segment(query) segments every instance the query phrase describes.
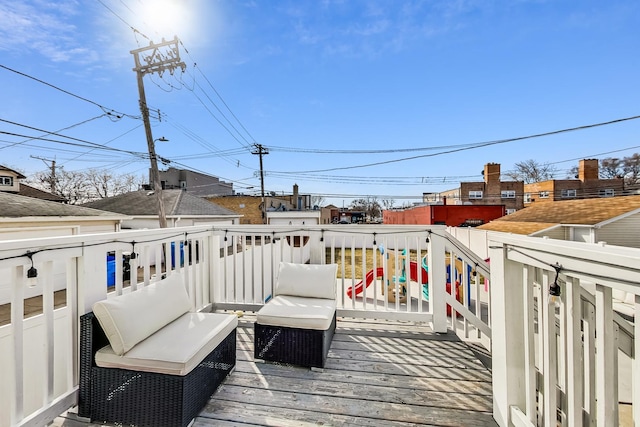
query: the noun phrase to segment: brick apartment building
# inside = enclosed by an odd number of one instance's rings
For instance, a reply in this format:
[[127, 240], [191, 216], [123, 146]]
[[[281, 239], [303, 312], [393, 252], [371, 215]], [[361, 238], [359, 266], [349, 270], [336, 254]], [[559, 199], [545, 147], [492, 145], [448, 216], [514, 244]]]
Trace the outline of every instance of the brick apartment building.
[[485, 180], [481, 182], [462, 182], [458, 188], [436, 194], [424, 194], [422, 198], [427, 198], [436, 199], [446, 204], [461, 205], [504, 205], [507, 214], [512, 213], [524, 207], [524, 181], [501, 181], [501, 177], [500, 164], [494, 163], [489, 163], [484, 166], [483, 175]]
[[624, 187], [624, 180], [620, 178], [612, 179], [599, 179], [599, 163], [597, 159], [584, 159], [579, 162], [578, 174], [577, 179], [554, 180], [550, 180], [534, 183], [524, 185], [524, 205], [529, 206], [533, 203], [544, 203], [562, 200], [581, 199], [605, 197], [611, 197], [623, 195]]

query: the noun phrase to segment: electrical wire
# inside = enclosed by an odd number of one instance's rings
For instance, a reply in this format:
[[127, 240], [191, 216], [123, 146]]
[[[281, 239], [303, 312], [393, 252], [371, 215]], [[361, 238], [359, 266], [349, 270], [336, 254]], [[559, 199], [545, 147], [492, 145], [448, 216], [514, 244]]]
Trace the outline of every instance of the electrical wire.
[[89, 103], [100, 108], [105, 114], [114, 120], [118, 120], [122, 118], [122, 117], [126, 117], [138, 120], [141, 119], [141, 116], [136, 116], [124, 113], [119, 112], [115, 110], [104, 106], [96, 102], [89, 99], [76, 94], [35, 77], [8, 67], [4, 65], [0, 64], [0, 68], [4, 69], [35, 81], [50, 87], [61, 92], [81, 100]]
[[604, 126], [615, 124], [627, 121], [639, 119], [640, 115], [617, 119], [605, 122], [580, 126], [530, 135], [504, 139], [477, 143], [471, 146], [462, 148], [455, 148], [437, 153], [421, 155], [364, 164], [315, 170], [287, 172], [288, 171], [273, 171], [281, 173], [295, 173], [300, 174], [326, 172], [340, 170], [344, 170], [368, 167], [394, 163], [423, 158], [431, 157], [474, 149], [484, 147], [518, 141], [543, 137]]

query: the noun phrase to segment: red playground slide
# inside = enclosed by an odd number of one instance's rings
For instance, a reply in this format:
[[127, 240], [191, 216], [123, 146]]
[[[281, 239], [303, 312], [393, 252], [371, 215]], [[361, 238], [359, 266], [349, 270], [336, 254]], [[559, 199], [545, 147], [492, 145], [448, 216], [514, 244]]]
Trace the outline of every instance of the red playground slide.
[[[365, 284], [363, 287], [363, 281], [358, 282], [353, 288], [355, 289], [355, 294], [357, 295], [361, 294], [365, 287], [368, 287], [373, 281], [375, 279], [379, 277], [383, 277], [384, 273], [384, 269], [382, 267], [378, 267], [374, 276], [374, 270], [368, 271], [365, 278]], [[352, 291], [353, 291], [352, 287], [348, 287], [346, 291], [347, 296], [352, 299]]]
[[[413, 261], [410, 261], [410, 280], [417, 282], [418, 282], [418, 266], [417, 262]], [[428, 274], [424, 267], [421, 270], [421, 278], [420, 283], [424, 285], [428, 283]]]

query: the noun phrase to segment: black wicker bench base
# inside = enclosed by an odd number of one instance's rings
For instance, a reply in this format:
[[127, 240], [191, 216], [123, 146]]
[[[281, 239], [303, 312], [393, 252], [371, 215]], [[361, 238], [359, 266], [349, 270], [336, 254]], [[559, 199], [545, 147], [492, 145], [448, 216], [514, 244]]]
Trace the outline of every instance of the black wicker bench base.
[[318, 330], [294, 328], [266, 325], [254, 323], [254, 358], [272, 362], [286, 363], [301, 366], [323, 368], [325, 364], [336, 326], [336, 318], [335, 313], [331, 326], [326, 330]]
[[98, 422], [105, 422], [127, 425], [158, 427], [168, 427], [187, 426], [198, 414], [218, 387], [236, 364], [236, 333], [235, 329], [195, 368], [185, 376], [170, 375], [111, 368], [101, 368], [94, 365], [94, 353], [108, 342], [92, 312], [81, 317], [79, 416]]

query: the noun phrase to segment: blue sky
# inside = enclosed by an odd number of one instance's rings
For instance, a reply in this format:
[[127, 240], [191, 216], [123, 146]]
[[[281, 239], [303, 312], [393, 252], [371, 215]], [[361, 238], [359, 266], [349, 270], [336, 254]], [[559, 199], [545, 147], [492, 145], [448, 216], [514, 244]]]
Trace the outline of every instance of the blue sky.
[[[265, 191], [288, 192], [298, 183], [301, 193], [325, 196], [325, 202], [348, 205], [352, 199], [370, 196], [395, 199], [396, 206], [419, 199], [422, 193], [454, 189], [460, 181], [481, 181], [484, 163], [500, 163], [504, 174], [517, 162], [531, 159], [556, 166], [559, 180], [582, 158], [624, 157], [640, 151], [640, 119], [544, 137], [473, 147], [481, 143], [556, 131], [640, 115], [640, 60], [637, 49], [640, 37], [640, 3], [635, 0], [531, 0], [434, 0], [430, 1], [348, 0], [217, 1], [197, 0], [0, 0], [0, 80], [3, 89], [0, 113], [0, 163], [29, 175], [46, 169], [45, 163], [30, 156], [52, 159], [67, 170], [110, 169], [117, 173], [147, 174], [148, 160], [134, 154], [148, 150], [138, 105], [138, 92], [131, 50], [178, 35], [186, 73], [144, 76], [147, 102], [156, 111], [152, 126], [154, 138], [166, 137], [170, 142], [156, 142], [157, 153], [176, 167], [193, 169], [232, 181], [237, 191], [256, 194], [260, 188], [258, 156], [251, 154], [253, 144], [261, 144], [270, 151], [264, 158]], [[51, 135], [45, 138], [81, 144], [76, 146], [26, 138], [43, 135], [43, 131], [56, 132], [76, 140]], [[67, 92], [63, 92], [26, 76], [34, 77]], [[95, 147], [95, 143], [117, 149], [110, 151]]]

